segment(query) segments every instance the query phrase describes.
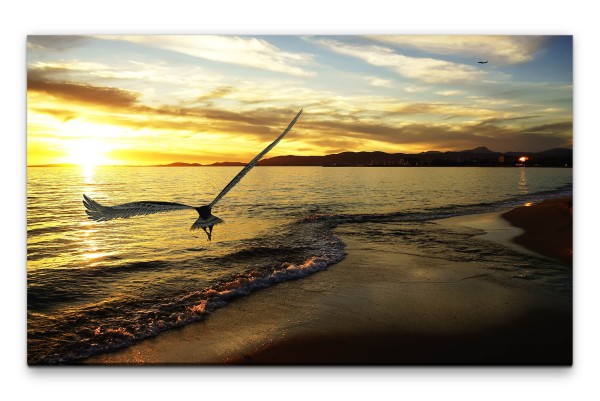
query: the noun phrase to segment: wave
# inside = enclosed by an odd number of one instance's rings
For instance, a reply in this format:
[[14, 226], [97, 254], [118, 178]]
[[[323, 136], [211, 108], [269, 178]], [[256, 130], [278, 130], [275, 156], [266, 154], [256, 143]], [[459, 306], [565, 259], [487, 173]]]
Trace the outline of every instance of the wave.
[[[226, 264], [236, 264], [237, 272], [220, 277], [202, 288], [177, 294], [165, 293], [154, 293], [148, 298], [136, 298], [129, 296], [103, 298], [98, 301], [70, 308], [60, 316], [50, 319], [44, 314], [29, 312], [28, 325], [37, 329], [28, 333], [28, 363], [32, 365], [63, 364], [73, 363], [98, 353], [108, 352], [123, 348], [143, 339], [155, 336], [162, 332], [200, 320], [213, 311], [226, 305], [232, 300], [285, 281], [296, 280], [325, 269], [329, 266], [342, 260], [345, 255], [345, 244], [331, 233], [326, 223], [314, 222], [300, 225], [292, 223], [265, 245], [249, 241], [246, 246], [227, 255], [214, 258], [213, 263]], [[146, 275], [151, 272], [183, 270], [198, 266], [198, 262], [192, 259], [178, 263], [169, 263], [157, 261], [131, 263], [101, 268], [85, 269], [69, 272], [58, 279], [53, 277], [52, 285], [30, 285], [28, 292], [28, 310], [43, 311], [57, 302], [80, 303], [86, 298], [86, 282], [91, 283], [124, 274], [128, 275], [140, 271]], [[41, 276], [34, 276], [33, 281], [44, 282]], [[247, 270], [239, 272], [244, 265]]]
[[397, 211], [384, 213], [336, 214], [314, 214], [301, 218], [298, 223], [308, 222], [325, 221], [335, 225], [340, 224], [354, 224], [378, 222], [418, 222], [435, 220], [465, 215], [486, 213], [514, 207], [527, 202], [538, 202], [547, 199], [562, 197], [572, 195], [572, 185], [566, 185], [553, 190], [543, 191], [511, 197], [493, 202], [480, 202], [471, 204], [449, 205], [431, 209], [412, 211]]
[[[511, 197], [494, 202], [483, 202], [466, 205], [452, 205], [426, 210], [398, 211], [385, 213], [343, 214], [312, 214], [281, 227], [269, 237], [243, 240], [228, 253], [216, 256], [192, 257], [181, 261], [169, 262], [157, 260], [123, 263], [73, 271], [62, 270], [58, 279], [55, 272], [30, 273], [28, 281], [28, 363], [33, 365], [62, 364], [74, 363], [98, 353], [114, 351], [168, 330], [201, 320], [214, 311], [225, 306], [232, 300], [285, 281], [296, 280], [326, 269], [345, 258], [345, 243], [333, 234], [333, 229], [341, 224], [401, 222], [418, 224], [445, 217], [486, 212], [514, 206], [524, 202], [568, 195], [572, 192], [570, 185], [556, 190]], [[115, 284], [115, 277], [126, 280], [148, 280], [149, 273], [163, 282], [158, 289], [135, 295], [125, 291], [119, 296], [99, 296], [92, 302], [88, 293], [96, 282], [106, 282], [109, 287]], [[385, 240], [401, 239], [424, 245], [431, 254], [431, 247], [439, 246], [439, 254], [447, 254], [448, 242], [458, 238], [455, 232], [433, 238], [427, 228], [400, 227], [404, 235], [383, 235], [391, 228], [379, 227]], [[497, 252], [471, 248], [469, 237], [473, 233], [466, 233], [450, 257], [475, 261], [493, 257]], [[44, 313], [45, 308], [50, 308], [58, 302], [66, 302], [71, 306], [60, 314]], [[210, 277], [202, 281], [192, 281], [187, 274], [191, 268], [200, 269]], [[181, 280], [186, 281], [186, 291], [179, 286]], [[225, 267], [232, 273], [223, 274]]]

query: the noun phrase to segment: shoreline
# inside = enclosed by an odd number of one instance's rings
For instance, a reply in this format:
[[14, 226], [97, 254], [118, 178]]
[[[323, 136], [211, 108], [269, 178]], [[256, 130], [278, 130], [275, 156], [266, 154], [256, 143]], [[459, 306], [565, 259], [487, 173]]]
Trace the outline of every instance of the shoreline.
[[[234, 301], [215, 311], [206, 319], [140, 342], [114, 353], [97, 355], [84, 361], [88, 365], [220, 365], [227, 364], [260, 365], [549, 365], [571, 366], [572, 362], [572, 297], [554, 292], [538, 284], [523, 280], [509, 281], [468, 265], [397, 249], [379, 241], [364, 241], [335, 232], [346, 244], [347, 257], [336, 265], [301, 280], [283, 282]], [[510, 232], [513, 236], [523, 230], [491, 223], [500, 219], [498, 214], [487, 218], [469, 216], [470, 220], [479, 222], [479, 228], [487, 227], [488, 240], [498, 240], [497, 234]], [[535, 210], [534, 205], [519, 214]], [[459, 224], [448, 220], [442, 224]]]
[[548, 199], [536, 204], [529, 204], [511, 209], [500, 216], [516, 227], [521, 228], [524, 232], [520, 235], [513, 238], [513, 242], [542, 255], [559, 260], [572, 266], [573, 262], [573, 202], [572, 197], [562, 197], [564, 198]]

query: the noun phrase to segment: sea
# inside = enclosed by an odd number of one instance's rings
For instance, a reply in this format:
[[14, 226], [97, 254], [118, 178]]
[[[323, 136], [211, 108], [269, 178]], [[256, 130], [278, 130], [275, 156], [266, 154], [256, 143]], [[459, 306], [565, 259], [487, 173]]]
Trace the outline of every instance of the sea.
[[226, 223], [215, 226], [211, 242], [203, 231], [189, 230], [198, 215], [193, 209], [101, 222], [91, 221], [84, 212], [83, 193], [107, 207], [134, 201], [166, 201], [198, 206], [207, 205], [238, 172], [241, 167], [29, 167], [27, 173], [27, 360], [29, 365], [53, 365], [76, 364], [90, 356], [125, 348], [139, 341], [203, 319], [232, 300], [288, 280], [298, 280], [332, 268], [348, 254], [340, 233], [380, 241], [401, 251], [404, 244], [477, 269], [497, 271], [514, 280], [535, 280], [555, 291], [571, 292], [572, 268], [553, 260], [479, 238], [482, 230], [453, 229], [435, 223], [438, 219], [507, 210], [513, 207], [550, 198], [572, 195], [574, 171], [570, 168], [388, 167], [256, 167], [211, 210]]

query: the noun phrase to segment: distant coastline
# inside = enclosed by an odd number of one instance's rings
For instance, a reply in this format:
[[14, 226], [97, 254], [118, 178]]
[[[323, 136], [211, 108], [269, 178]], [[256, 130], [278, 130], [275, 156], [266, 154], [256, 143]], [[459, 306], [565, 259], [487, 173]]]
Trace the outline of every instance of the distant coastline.
[[[471, 150], [442, 152], [436, 151], [430, 151], [414, 154], [396, 153], [392, 154], [380, 151], [370, 152], [345, 152], [321, 156], [297, 156], [293, 155], [281, 156], [265, 159], [258, 163], [259, 166], [309, 166], [332, 167], [461, 167], [465, 166], [478, 167], [572, 167], [573, 163], [573, 150], [566, 148], [555, 148], [540, 152], [494, 152], [485, 147], [479, 147]], [[177, 162], [168, 164], [148, 165], [121, 165], [117, 167], [203, 167], [244, 166], [247, 163], [225, 161], [208, 164]], [[42, 165], [30, 165], [27, 167], [75, 167], [75, 164], [44, 164]]]

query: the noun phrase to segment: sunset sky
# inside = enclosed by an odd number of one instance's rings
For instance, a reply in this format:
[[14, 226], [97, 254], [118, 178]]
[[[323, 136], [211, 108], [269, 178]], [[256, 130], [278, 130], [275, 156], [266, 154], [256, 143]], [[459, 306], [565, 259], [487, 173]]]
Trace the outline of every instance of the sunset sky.
[[320, 155], [349, 151], [375, 151], [416, 153], [431, 150], [462, 150], [485, 146], [495, 151], [540, 151], [556, 147], [572, 147], [573, 101], [572, 38], [568, 36], [201, 36], [28, 36], [27, 49], [27, 165], [59, 163], [148, 165], [181, 162], [211, 163], [221, 161], [248, 161], [275, 138], [302, 107], [305, 111], [292, 132], [268, 155]]

